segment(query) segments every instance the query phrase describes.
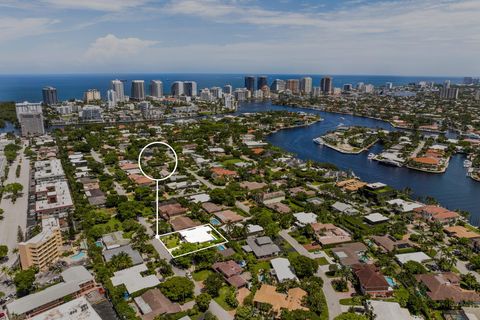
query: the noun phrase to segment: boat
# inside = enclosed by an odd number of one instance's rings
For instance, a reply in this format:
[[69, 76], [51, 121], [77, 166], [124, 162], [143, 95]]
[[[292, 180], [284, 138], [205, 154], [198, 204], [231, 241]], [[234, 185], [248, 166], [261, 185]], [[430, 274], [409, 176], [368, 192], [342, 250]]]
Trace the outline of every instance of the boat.
[[465, 168], [470, 168], [472, 166], [472, 162], [469, 160], [464, 160], [463, 165]]
[[403, 165], [403, 164], [397, 161], [386, 158], [379, 159], [377, 156], [375, 159], [376, 160], [382, 164], [387, 165], [399, 167], [402, 167]]
[[324, 143], [323, 139], [320, 137], [316, 137], [318, 138], [314, 138], [313, 141], [315, 143], [321, 145], [325, 144]]
[[376, 155], [374, 153], [370, 153], [367, 158], [370, 160], [374, 159]]

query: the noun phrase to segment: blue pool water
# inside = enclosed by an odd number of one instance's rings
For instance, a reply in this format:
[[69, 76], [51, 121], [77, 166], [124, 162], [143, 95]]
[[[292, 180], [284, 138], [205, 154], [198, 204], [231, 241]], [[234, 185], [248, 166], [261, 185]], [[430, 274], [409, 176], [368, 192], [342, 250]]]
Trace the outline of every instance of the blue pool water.
[[221, 223], [218, 219], [214, 218], [211, 218], [210, 221], [211, 224], [215, 226], [221, 225]]
[[396, 286], [396, 282], [393, 279], [393, 278], [386, 276], [384, 277], [387, 282], [388, 283], [390, 287], [394, 287]]
[[85, 252], [82, 251], [72, 256], [71, 259], [77, 261], [83, 259], [85, 256]]
[[95, 244], [97, 247], [103, 248], [104, 247], [102, 242], [100, 241], [96, 241]]
[[217, 246], [217, 247], [219, 251], [223, 251], [227, 249], [226, 248], [224, 245], [221, 245]]

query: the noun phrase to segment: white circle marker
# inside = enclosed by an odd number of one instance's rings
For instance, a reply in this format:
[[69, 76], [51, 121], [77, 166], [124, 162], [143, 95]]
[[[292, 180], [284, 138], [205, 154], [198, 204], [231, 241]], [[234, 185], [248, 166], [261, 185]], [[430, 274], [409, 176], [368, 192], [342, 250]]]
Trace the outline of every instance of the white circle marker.
[[[138, 165], [141, 172], [145, 177], [151, 180], [156, 182], [156, 233], [155, 238], [158, 239], [160, 238], [159, 233], [159, 197], [158, 192], [159, 194], [159, 182], [170, 178], [175, 172], [177, 168], [178, 164], [178, 158], [177, 154], [173, 148], [168, 144], [164, 142], [159, 141], [155, 141], [150, 143], [143, 147], [139, 154], [138, 159]], [[175, 165], [173, 169], [167, 176], [160, 178], [155, 178], [145, 173], [142, 167], [141, 160], [143, 153], [146, 149], [153, 145], [161, 145], [168, 148], [173, 154], [175, 162]]]

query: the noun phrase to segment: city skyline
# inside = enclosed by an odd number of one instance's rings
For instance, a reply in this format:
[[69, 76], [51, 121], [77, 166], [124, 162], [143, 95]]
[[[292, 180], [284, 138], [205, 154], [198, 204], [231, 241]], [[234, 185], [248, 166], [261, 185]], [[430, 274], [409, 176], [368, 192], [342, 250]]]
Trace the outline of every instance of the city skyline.
[[477, 1], [352, 1], [294, 2], [290, 1], [272, 2], [207, 0], [203, 1], [169, 1], [155, 2], [144, 0], [104, 1], [98, 3], [93, 1], [45, 0], [38, 2], [15, 0], [0, 1], [2, 24], [0, 39], [6, 46], [0, 54], [0, 68], [3, 74], [145, 72], [242, 73], [341, 74], [455, 76], [477, 76], [480, 72], [480, 66], [476, 61], [475, 53], [480, 49], [480, 27], [477, 22], [480, 6]]

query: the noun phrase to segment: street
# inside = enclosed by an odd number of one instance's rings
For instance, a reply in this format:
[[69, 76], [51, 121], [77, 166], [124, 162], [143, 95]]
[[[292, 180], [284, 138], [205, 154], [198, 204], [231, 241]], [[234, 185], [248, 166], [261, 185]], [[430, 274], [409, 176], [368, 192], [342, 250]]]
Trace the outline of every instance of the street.
[[[4, 195], [0, 202], [0, 206], [4, 211], [4, 219], [0, 221], [0, 244], [7, 245], [9, 249], [8, 260], [1, 266], [6, 266], [11, 267], [17, 260], [18, 254], [13, 252], [17, 247], [17, 241], [18, 225], [25, 234], [27, 223], [27, 217], [29, 190], [30, 163], [23, 153], [25, 146], [21, 149], [20, 151], [19, 149], [17, 158], [10, 166], [7, 180], [5, 181], [5, 185], [10, 183], [19, 182], [23, 187], [22, 195], [17, 198], [15, 203], [12, 203], [11, 200]], [[16, 177], [16, 169], [19, 164], [21, 165], [21, 169], [19, 178]]]
[[[338, 295], [333, 288], [331, 284], [332, 278], [327, 277], [326, 273], [328, 270], [328, 265], [320, 266], [315, 276], [322, 278], [323, 282], [323, 290], [326, 300], [328, 308], [329, 314], [329, 319], [333, 319], [344, 311], [339, 301]], [[289, 230], [283, 230], [278, 234], [286, 241], [300, 254], [309, 258], [314, 259], [324, 257], [331, 263], [333, 262], [324, 252], [320, 253], [312, 253], [307, 250], [292, 237], [288, 234]]]

